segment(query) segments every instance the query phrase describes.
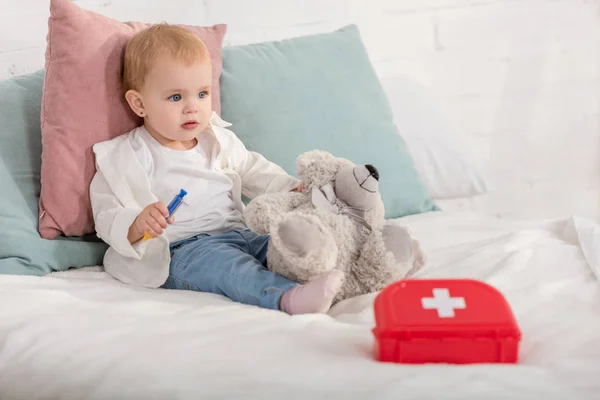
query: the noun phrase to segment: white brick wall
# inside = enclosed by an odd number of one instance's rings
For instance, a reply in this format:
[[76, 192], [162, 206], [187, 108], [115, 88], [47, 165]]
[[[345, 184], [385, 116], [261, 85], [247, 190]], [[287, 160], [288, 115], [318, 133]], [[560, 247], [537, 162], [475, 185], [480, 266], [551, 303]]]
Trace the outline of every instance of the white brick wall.
[[[463, 143], [486, 168], [499, 190], [485, 197], [441, 203], [447, 208], [471, 208], [509, 218], [544, 218], [561, 217], [573, 213], [600, 219], [600, 0], [234, 0], [76, 0], [81, 6], [120, 20], [166, 21], [194, 24], [228, 23], [227, 45], [277, 39], [333, 30], [349, 22], [358, 24], [376, 69], [382, 75], [408, 74], [427, 84], [442, 103], [446, 113], [457, 126]], [[33, 71], [43, 66], [49, 0], [0, 0], [0, 79]]]

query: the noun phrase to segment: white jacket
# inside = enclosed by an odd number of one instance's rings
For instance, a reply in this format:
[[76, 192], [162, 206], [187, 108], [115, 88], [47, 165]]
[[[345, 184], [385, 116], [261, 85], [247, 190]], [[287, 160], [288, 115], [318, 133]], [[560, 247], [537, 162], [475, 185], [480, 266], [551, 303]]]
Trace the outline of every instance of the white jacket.
[[[147, 174], [135, 156], [131, 141], [131, 132], [110, 140], [98, 143], [93, 146], [97, 171], [90, 185], [91, 202], [97, 235], [110, 246], [104, 257], [104, 267], [107, 272], [122, 282], [153, 288], [160, 287], [168, 278], [170, 258], [169, 242], [165, 235], [143, 242], [141, 240], [132, 245], [127, 238], [129, 228], [146, 205], [159, 201], [151, 191], [151, 184]], [[216, 139], [219, 144], [216, 157], [216, 169], [225, 173], [233, 182], [232, 196], [237, 209], [243, 212], [242, 194], [252, 198], [263, 193], [288, 191], [298, 186], [300, 182], [286, 173], [283, 169], [257, 153], [248, 151], [234, 133], [227, 129], [231, 124], [224, 121], [213, 112], [208, 130]]]

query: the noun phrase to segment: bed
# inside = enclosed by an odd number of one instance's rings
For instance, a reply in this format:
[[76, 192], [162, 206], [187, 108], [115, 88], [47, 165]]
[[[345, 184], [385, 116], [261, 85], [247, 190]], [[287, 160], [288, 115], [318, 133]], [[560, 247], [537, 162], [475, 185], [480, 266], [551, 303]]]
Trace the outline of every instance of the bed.
[[579, 217], [519, 223], [506, 221], [467, 211], [441, 211], [409, 216], [396, 220], [421, 240], [428, 262], [415, 279], [447, 277], [467, 277], [481, 280], [499, 289], [509, 302], [523, 334], [518, 364], [428, 365], [407, 365], [380, 363], [373, 357], [373, 301], [375, 293], [346, 300], [334, 306], [328, 315], [293, 316], [234, 303], [221, 296], [180, 291], [154, 290], [129, 287], [111, 278], [98, 266], [54, 273], [43, 277], [23, 276], [0, 276], [0, 344], [0, 399], [87, 399], [312, 398], [363, 398], [526, 399], [536, 395], [546, 399], [597, 399], [600, 388], [600, 318], [600, 286], [595, 274], [600, 264], [600, 225]]
[[[486, 399], [600, 399], [600, 224], [578, 216], [521, 222], [503, 220], [479, 211], [432, 207], [433, 200], [466, 200], [488, 193], [494, 185], [459, 151], [449, 126], [424, 89], [409, 77], [379, 79], [375, 74], [356, 28], [348, 27], [332, 33], [282, 42], [223, 48], [222, 110], [244, 142], [274, 161], [290, 165], [303, 146], [327, 145], [362, 157], [365, 152], [398, 176], [387, 188], [396, 192], [390, 204], [401, 205], [394, 222], [406, 227], [420, 241], [428, 263], [413, 279], [450, 278], [478, 279], [495, 287], [506, 297], [522, 332], [518, 364], [443, 364], [405, 365], [377, 362], [373, 350], [373, 302], [378, 293], [351, 298], [335, 305], [327, 315], [293, 315], [235, 303], [218, 295], [176, 290], [148, 289], [123, 284], [104, 272], [100, 263], [106, 247], [96, 238], [80, 240], [75, 232], [61, 232], [74, 239], [40, 237], [40, 175], [43, 134], [40, 129], [42, 105], [57, 108], [44, 114], [61, 120], [57, 133], [77, 136], [76, 130], [61, 129], [78, 119], [85, 132], [116, 123], [112, 115], [97, 110], [95, 97], [87, 119], [81, 113], [64, 113], [69, 108], [57, 98], [43, 102], [41, 91], [53, 86], [43, 70], [0, 82], [0, 353], [0, 400], [232, 399]], [[50, 56], [64, 45], [66, 65], [53, 68], [67, 77], [57, 83], [77, 85], [69, 91], [55, 84], [55, 92], [70, 98], [81, 83], [68, 70], [87, 76], [92, 69], [101, 78], [86, 80], [92, 93], [104, 93], [107, 59], [92, 63], [78, 51], [108, 50], [110, 30], [125, 31], [122, 24], [88, 12], [84, 20], [76, 2], [51, 0], [54, 39]], [[69, 142], [55, 156], [49, 176], [80, 189], [70, 200], [86, 192], [81, 163], [62, 161], [89, 150], [83, 143]], [[71, 211], [63, 202], [69, 193], [47, 184], [58, 196], [57, 209]], [[323, 65], [330, 65], [331, 75], [324, 80]], [[299, 93], [311, 100], [296, 106]], [[45, 133], [44, 154], [52, 153]], [[405, 198], [417, 204], [412, 210], [404, 203]], [[381, 149], [398, 149], [384, 157]], [[220, 44], [225, 31], [214, 33]], [[284, 123], [271, 123], [284, 114]], [[380, 133], [379, 141], [373, 139], [373, 130]], [[349, 90], [362, 96], [344, 96]], [[64, 38], [56, 37], [62, 26]]]

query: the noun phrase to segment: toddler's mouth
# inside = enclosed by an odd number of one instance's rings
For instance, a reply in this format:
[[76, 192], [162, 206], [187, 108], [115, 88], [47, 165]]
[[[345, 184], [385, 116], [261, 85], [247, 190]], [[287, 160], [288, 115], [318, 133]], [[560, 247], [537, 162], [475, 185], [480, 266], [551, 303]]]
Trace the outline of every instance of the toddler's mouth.
[[198, 126], [198, 122], [194, 121], [189, 121], [181, 125], [182, 127], [182, 128], [190, 130], [194, 129]]

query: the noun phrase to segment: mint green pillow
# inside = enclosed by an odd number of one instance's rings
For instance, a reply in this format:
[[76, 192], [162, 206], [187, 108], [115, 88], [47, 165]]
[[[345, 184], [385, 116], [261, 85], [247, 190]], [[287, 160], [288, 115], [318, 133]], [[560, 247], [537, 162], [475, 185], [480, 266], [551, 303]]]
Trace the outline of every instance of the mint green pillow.
[[5, 274], [36, 275], [44, 275], [53, 271], [66, 270], [72, 267], [101, 264], [107, 246], [95, 237], [75, 238], [60, 237], [54, 240], [42, 239], [37, 230], [40, 177], [41, 149], [40, 112], [44, 70], [34, 73], [6, 80], [0, 82], [0, 185], [2, 194], [0, 198], [0, 273]]
[[380, 189], [386, 209], [386, 218], [393, 218], [440, 209], [433, 202], [424, 183], [418, 173], [408, 149], [393, 121], [393, 115], [385, 93], [371, 64], [357, 27], [350, 25], [334, 32], [264, 43], [227, 47], [223, 48], [223, 70], [220, 82], [222, 118], [233, 124], [231, 128], [250, 150], [257, 151], [292, 174], [296, 174], [295, 159], [300, 153], [315, 149], [325, 150], [359, 164], [373, 164], [380, 172]]

